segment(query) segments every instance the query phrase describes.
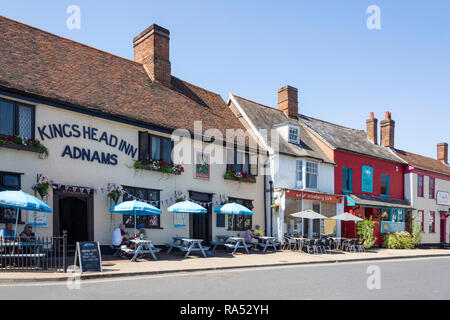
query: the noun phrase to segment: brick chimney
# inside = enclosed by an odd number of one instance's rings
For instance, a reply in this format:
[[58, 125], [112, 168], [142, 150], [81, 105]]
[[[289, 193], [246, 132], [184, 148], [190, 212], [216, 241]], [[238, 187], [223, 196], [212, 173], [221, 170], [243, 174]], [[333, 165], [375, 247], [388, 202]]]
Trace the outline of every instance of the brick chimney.
[[395, 123], [396, 122], [391, 119], [391, 113], [386, 111], [385, 116], [385, 120], [382, 120], [380, 123], [381, 128], [380, 141], [381, 146], [392, 148], [394, 148], [394, 135]]
[[375, 144], [378, 144], [377, 129], [378, 131], [378, 121], [375, 117], [374, 119], [374, 114], [372, 111], [370, 114], [370, 118], [366, 120], [366, 125], [367, 131], [366, 129], [368, 139]]
[[171, 64], [169, 58], [169, 51], [170, 31], [155, 24], [153, 24], [133, 39], [133, 42], [135, 61], [143, 64], [145, 69], [152, 81], [170, 87], [171, 81]]
[[448, 163], [448, 143], [439, 143], [437, 146], [437, 160], [438, 160], [446, 164]]
[[290, 86], [285, 86], [278, 90], [278, 109], [284, 112], [289, 118], [298, 119], [298, 89]]

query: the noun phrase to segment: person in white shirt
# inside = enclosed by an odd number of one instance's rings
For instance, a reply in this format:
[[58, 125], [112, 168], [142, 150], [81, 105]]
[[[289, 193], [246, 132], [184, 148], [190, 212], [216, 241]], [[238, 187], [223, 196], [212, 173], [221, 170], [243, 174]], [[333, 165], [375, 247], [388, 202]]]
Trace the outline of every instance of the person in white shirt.
[[128, 235], [125, 230], [125, 225], [123, 224], [121, 224], [118, 228], [114, 230], [112, 238], [112, 245], [116, 247], [120, 247], [122, 245], [129, 245], [129, 239]]

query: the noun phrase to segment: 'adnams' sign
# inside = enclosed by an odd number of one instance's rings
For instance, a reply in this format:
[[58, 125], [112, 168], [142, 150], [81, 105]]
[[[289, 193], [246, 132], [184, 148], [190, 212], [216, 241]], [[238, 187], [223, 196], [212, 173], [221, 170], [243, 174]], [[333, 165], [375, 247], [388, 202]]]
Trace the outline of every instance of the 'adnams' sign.
[[[54, 124], [44, 125], [37, 128], [41, 141], [50, 140], [60, 138], [74, 138], [95, 141], [106, 145], [128, 155], [134, 159], [138, 149], [123, 139], [119, 139], [116, 135], [103, 131], [99, 131], [97, 128], [89, 126], [81, 126], [77, 124], [68, 124]], [[63, 150], [61, 156], [90, 162], [97, 162], [101, 164], [112, 165], [114, 166], [118, 164], [118, 156], [114, 153], [102, 152], [88, 148], [66, 145]]]

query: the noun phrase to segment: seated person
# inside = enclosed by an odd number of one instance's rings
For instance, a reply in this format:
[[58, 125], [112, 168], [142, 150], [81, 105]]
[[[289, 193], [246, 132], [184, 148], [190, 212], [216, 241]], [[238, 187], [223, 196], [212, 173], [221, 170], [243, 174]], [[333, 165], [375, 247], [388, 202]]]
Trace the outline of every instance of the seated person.
[[252, 243], [253, 241], [254, 235], [251, 229], [251, 226], [248, 226], [246, 231], [245, 232], [245, 241], [248, 243]]
[[5, 226], [5, 228], [0, 231], [0, 236], [2, 241], [5, 242], [13, 242], [15, 237], [15, 230], [14, 232], [12, 223], [6, 223]]
[[143, 225], [144, 224], [138, 224], [137, 227], [137, 233], [138, 239], [145, 239], [146, 235], [146, 231]]
[[254, 231], [254, 233], [253, 231], [255, 237], [263, 237], [264, 235], [264, 231], [260, 229], [260, 226], [258, 225], [256, 225], [256, 227]]
[[112, 240], [112, 245], [115, 247], [120, 247], [123, 245], [127, 246], [128, 247], [131, 245], [129, 241], [129, 237], [127, 233], [126, 234], [125, 225], [123, 224], [121, 224], [118, 228], [114, 230]]
[[23, 231], [20, 234], [20, 240], [23, 242], [32, 242], [36, 240], [35, 233], [32, 232], [32, 227], [30, 224], [26, 224]]

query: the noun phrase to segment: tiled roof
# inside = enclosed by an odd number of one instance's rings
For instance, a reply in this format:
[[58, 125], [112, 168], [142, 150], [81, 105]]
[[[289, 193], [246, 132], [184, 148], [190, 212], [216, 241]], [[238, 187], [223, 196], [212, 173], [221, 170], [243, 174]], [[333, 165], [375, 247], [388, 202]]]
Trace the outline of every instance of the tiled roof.
[[355, 203], [357, 205], [364, 206], [387, 207], [401, 208], [408, 209], [412, 209], [409, 201], [402, 199], [395, 199], [378, 197], [365, 195], [356, 195], [352, 194], [348, 195]]
[[300, 127], [300, 135], [301, 145], [296, 145], [284, 140], [280, 137], [279, 144], [279, 151], [282, 153], [298, 157], [311, 157], [328, 163], [335, 164], [332, 160], [328, 158], [325, 154], [315, 142], [310, 135], [297, 120], [291, 119], [285, 115], [285, 113], [272, 107], [266, 106], [250, 100], [234, 95], [233, 96], [257, 129], [263, 129], [267, 130], [267, 142], [270, 147], [271, 143], [270, 130], [277, 127], [291, 123], [295, 124]]
[[40, 97], [78, 106], [88, 109], [143, 122], [169, 129], [185, 128], [193, 132], [194, 120], [202, 120], [204, 130], [216, 128], [225, 133], [225, 129], [244, 129], [241, 124], [218, 94], [198, 87], [172, 76], [172, 89], [152, 82], [141, 64], [49, 33], [4, 17], [0, 16], [0, 87], [17, 90]]
[[414, 167], [439, 173], [443, 174], [450, 175], [450, 166], [436, 159], [431, 158], [398, 149], [392, 150], [401, 158], [410, 165]]
[[310, 129], [321, 137], [332, 147], [339, 150], [354, 152], [360, 154], [395, 162], [404, 162], [392, 152], [388, 148], [377, 145], [368, 140], [367, 136], [365, 131], [349, 128], [328, 122], [303, 115], [300, 115], [300, 121], [304, 123]]

